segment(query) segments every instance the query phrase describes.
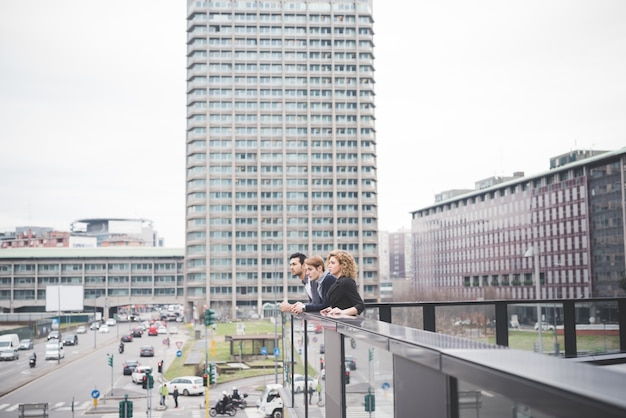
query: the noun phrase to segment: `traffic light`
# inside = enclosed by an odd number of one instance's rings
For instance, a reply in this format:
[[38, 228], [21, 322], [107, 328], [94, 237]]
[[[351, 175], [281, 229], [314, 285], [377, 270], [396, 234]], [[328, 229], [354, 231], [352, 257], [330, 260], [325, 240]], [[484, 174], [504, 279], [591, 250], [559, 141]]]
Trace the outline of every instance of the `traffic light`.
[[205, 326], [209, 326], [215, 324], [216, 320], [216, 315], [215, 311], [211, 309], [207, 309], [206, 311], [205, 309]]
[[133, 401], [125, 401], [128, 403], [126, 403], [127, 409], [126, 408], [127, 415], [126, 413], [126, 418], [133, 418]]
[[163, 369], [163, 360], [162, 360], [160, 361], [159, 361], [157, 365], [158, 365], [158, 372], [161, 373], [162, 373]]
[[111, 367], [113, 367], [113, 354], [107, 354], [108, 358], [108, 365]]
[[148, 376], [144, 374], [144, 376], [142, 378], [142, 387], [143, 389], [147, 389], [148, 387]]
[[148, 375], [148, 385], [151, 390], [154, 386], [154, 379], [152, 375]]
[[215, 384], [216, 382], [216, 372], [214, 363], [210, 363], [209, 366], [209, 384]]
[[207, 387], [207, 374], [205, 374], [207, 373], [203, 374], [203, 386], [206, 387]]

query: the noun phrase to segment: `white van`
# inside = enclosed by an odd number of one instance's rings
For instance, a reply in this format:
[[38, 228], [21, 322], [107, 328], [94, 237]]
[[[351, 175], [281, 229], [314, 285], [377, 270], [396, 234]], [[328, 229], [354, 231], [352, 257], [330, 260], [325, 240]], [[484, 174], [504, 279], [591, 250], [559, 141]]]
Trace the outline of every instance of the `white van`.
[[59, 359], [64, 358], [64, 348], [62, 343], [57, 340], [53, 340], [46, 344], [45, 357], [46, 360], [51, 359], [55, 359], [55, 360]]
[[281, 418], [284, 416], [282, 395], [284, 391], [282, 385], [278, 384], [268, 384], [260, 398], [257, 402], [258, 411], [262, 413], [265, 417], [269, 416], [273, 418]]
[[5, 335], [0, 335], [0, 349], [11, 348], [18, 350], [19, 348], [19, 338], [18, 334], [3, 334]]

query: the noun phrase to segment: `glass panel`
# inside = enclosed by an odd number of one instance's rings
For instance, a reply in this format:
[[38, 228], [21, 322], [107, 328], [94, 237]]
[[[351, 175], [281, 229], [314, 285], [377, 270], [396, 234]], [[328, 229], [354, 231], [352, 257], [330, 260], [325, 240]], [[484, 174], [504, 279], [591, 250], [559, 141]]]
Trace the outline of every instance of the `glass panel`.
[[459, 381], [458, 399], [459, 411], [459, 418], [496, 417], [533, 418], [550, 418], [554, 416], [548, 415], [517, 402], [492, 391], [487, 391], [476, 386], [468, 384], [467, 382]]

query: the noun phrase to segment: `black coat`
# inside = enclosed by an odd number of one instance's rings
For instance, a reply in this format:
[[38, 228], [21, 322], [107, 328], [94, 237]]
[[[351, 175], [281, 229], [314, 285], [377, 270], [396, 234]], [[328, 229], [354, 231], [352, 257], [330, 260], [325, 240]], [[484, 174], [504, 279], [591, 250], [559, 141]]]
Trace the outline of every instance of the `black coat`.
[[[311, 303], [306, 304], [306, 312], [318, 312], [325, 308], [330, 306], [327, 295], [329, 290], [336, 281], [336, 277], [329, 273], [324, 277], [321, 289], [318, 289], [322, 300], [322, 303], [319, 304]], [[317, 285], [316, 281], [310, 280], [311, 286]]]
[[336, 307], [342, 309], [347, 309], [351, 307], [355, 307], [360, 315], [365, 309], [364, 303], [358, 292], [358, 288], [354, 279], [347, 277], [339, 277], [336, 281], [330, 288], [327, 295], [328, 302], [328, 306], [332, 308]]

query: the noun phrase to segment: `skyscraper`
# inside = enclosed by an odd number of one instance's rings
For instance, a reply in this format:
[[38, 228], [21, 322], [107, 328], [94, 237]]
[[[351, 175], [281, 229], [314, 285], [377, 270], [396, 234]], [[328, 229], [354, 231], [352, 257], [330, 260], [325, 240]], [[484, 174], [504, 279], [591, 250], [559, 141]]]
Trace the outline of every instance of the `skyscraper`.
[[378, 300], [377, 193], [372, 0], [283, 1], [188, 1], [188, 96], [186, 220], [186, 300], [199, 306], [209, 305], [229, 316], [245, 310], [260, 310], [278, 301], [303, 298], [300, 282], [290, 277], [287, 258], [293, 252], [326, 256], [331, 249], [340, 248], [351, 252], [359, 265], [358, 284], [365, 301]]

